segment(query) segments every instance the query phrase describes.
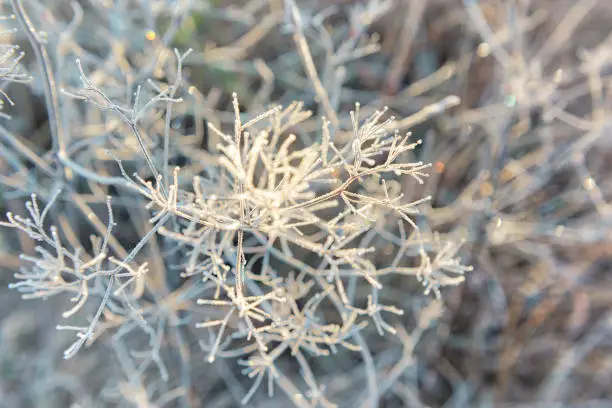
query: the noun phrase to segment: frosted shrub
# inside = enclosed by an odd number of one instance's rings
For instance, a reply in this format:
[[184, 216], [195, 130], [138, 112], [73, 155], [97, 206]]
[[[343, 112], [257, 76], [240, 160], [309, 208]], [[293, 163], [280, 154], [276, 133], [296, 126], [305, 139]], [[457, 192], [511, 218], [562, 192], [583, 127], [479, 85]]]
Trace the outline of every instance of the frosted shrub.
[[[88, 352], [82, 349], [100, 341], [113, 349], [127, 380], [106, 383], [104, 397], [142, 407], [169, 403], [196, 406], [192, 387], [198, 367], [224, 357], [235, 360], [249, 380], [241, 402], [248, 403], [265, 379], [270, 396], [278, 387], [298, 406], [332, 406], [312, 370], [310, 358], [324, 358], [345, 349], [362, 357], [366, 366], [370, 406], [375, 406], [378, 395], [374, 366], [363, 333], [395, 334], [408, 300], [389, 301], [388, 285], [412, 277], [438, 299], [443, 287], [461, 283], [467, 270], [458, 256], [460, 241], [423, 230], [419, 208], [431, 198], [417, 195], [431, 164], [417, 160], [414, 151], [422, 142], [404, 131], [459, 103], [453, 95], [425, 106], [413, 115], [398, 121], [384, 109], [355, 103], [349, 112], [342, 100], [343, 64], [377, 51], [377, 37], [365, 35], [368, 26], [391, 6], [389, 2], [373, 1], [350, 10], [348, 37], [339, 43], [324, 26], [327, 11], [306, 20], [293, 2], [285, 2], [282, 13], [272, 13], [273, 24], [256, 25], [235, 44], [203, 56], [189, 49], [183, 52], [170, 46], [189, 13], [201, 13], [196, 2], [156, 1], [144, 6], [147, 29], [132, 43], [127, 27], [144, 25], [129, 4], [92, 1], [85, 13], [77, 3], [72, 4], [73, 19], [63, 30], [51, 29], [44, 38], [29, 14], [38, 14], [41, 4], [13, 0], [13, 12], [36, 57], [33, 74], [45, 100], [50, 125], [51, 151], [46, 153], [3, 124], [1, 138], [32, 166], [33, 175], [17, 197], [30, 194], [24, 208], [9, 212], [1, 225], [27, 235], [37, 245], [21, 257], [22, 265], [10, 285], [26, 299], [66, 297], [66, 309], [57, 311], [57, 329], [74, 333], [73, 343], [64, 350], [66, 360]], [[291, 38], [315, 99], [278, 104], [269, 101], [273, 91], [265, 83], [245, 107], [236, 93], [230, 94], [228, 111], [214, 106], [223, 91], [212, 87], [206, 95], [194, 85], [199, 61], [220, 61], [237, 70], [250, 43], [280, 23]], [[108, 20], [108, 43], [90, 51], [75, 42], [84, 16], [92, 14]], [[328, 41], [329, 53], [321, 76], [307, 42], [314, 29]], [[21, 58], [8, 46], [4, 60], [14, 60], [1, 79], [22, 82], [26, 77], [15, 70]], [[302, 381], [280, 369], [288, 364], [297, 364]], [[260, 59], [252, 65], [264, 78], [272, 75]], [[154, 24], [171, 19], [164, 32]], [[197, 123], [189, 130], [186, 121], [190, 115]], [[17, 168], [12, 176], [17, 180], [24, 175]]]

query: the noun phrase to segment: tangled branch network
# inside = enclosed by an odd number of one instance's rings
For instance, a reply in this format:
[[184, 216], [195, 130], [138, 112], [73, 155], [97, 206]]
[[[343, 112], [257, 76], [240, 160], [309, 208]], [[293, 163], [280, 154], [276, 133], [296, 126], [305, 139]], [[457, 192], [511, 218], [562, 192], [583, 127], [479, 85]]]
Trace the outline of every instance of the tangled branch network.
[[[428, 293], [440, 298], [442, 287], [460, 284], [469, 270], [458, 257], [461, 242], [423, 230], [419, 208], [429, 197], [413, 198], [431, 165], [415, 159], [421, 141], [399, 131], [408, 125], [414, 126], [460, 102], [452, 96], [427, 106], [412, 116], [397, 122], [387, 111], [359, 105], [344, 116], [320, 80], [303, 32], [307, 29], [296, 6], [287, 2], [286, 21], [323, 115], [316, 118], [303, 101], [245, 112], [236, 93], [231, 94], [229, 112], [221, 120], [211, 117], [205, 130], [209, 145], [197, 147], [198, 135], [180, 134], [173, 116], [176, 112], [197, 111], [198, 93], [183, 70], [192, 51], [167, 53], [164, 59], [152, 62], [150, 75], [131, 76], [127, 86], [105, 76], [99, 61], [83, 51], [72, 67], [79, 81], [58, 81], [39, 37], [19, 0], [14, 0], [14, 11], [29, 37], [43, 75], [48, 114], [52, 116], [52, 154], [40, 156], [5, 127], [1, 135], [30, 160], [41, 178], [29, 182], [33, 192], [23, 216], [10, 211], [2, 225], [24, 233], [37, 243], [32, 253], [21, 255], [22, 265], [11, 286], [27, 299], [69, 295], [69, 306], [60, 316], [68, 321], [57, 325], [58, 330], [74, 332], [77, 338], [63, 352], [67, 360], [108, 333], [128, 380], [117, 387], [119, 394], [141, 405], [150, 398], [142, 374], [154, 370], [163, 382], [177, 366], [182, 375], [181, 385], [159, 398], [185, 398], [192, 368], [186, 337], [195, 336], [209, 363], [219, 358], [236, 358], [252, 384], [241, 400], [247, 404], [267, 377], [269, 394], [278, 385], [297, 406], [331, 406], [309, 365], [309, 357], [324, 357], [345, 348], [372, 362], [362, 333], [371, 326], [380, 334], [398, 334], [394, 323], [403, 313], [404, 304], [394, 304], [385, 293], [387, 283], [412, 275]], [[75, 135], [67, 119], [81, 111], [88, 112], [83, 117], [102, 123], [98, 135]], [[278, 367], [286, 358], [297, 365], [308, 390], [303, 392]], [[369, 22], [358, 16], [365, 13], [372, 18], [383, 5], [372, 1], [369, 9], [356, 9], [352, 22], [363, 32]], [[372, 44], [349, 39], [342, 52], [361, 54]], [[368, 380], [372, 399], [376, 399], [376, 380]], [[95, 132], [93, 122], [83, 133]], [[132, 345], [148, 345], [147, 352]]]

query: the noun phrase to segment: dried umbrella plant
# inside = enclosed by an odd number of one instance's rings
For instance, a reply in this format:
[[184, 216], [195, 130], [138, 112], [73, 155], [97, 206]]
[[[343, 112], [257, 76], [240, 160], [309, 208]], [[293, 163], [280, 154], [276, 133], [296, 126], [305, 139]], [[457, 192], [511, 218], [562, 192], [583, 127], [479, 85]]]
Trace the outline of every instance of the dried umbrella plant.
[[[198, 364], [185, 341], [185, 326], [204, 334], [199, 342], [209, 362], [234, 356], [252, 382], [241, 401], [247, 404], [266, 377], [270, 395], [278, 385], [297, 406], [330, 406], [306, 356], [327, 356], [343, 348], [362, 354], [364, 361], [372, 361], [362, 332], [372, 325], [380, 335], [397, 332], [390, 320], [403, 313], [403, 305], [383, 303], [385, 284], [394, 277], [412, 276], [438, 298], [442, 287], [461, 283], [468, 268], [458, 258], [459, 243], [424, 231], [415, 221], [420, 205], [430, 198], [407, 199], [402, 175], [412, 177], [419, 186], [430, 165], [413, 159], [411, 153], [420, 143], [398, 129], [416, 125], [458, 103], [458, 97], [447, 97], [398, 122], [383, 109], [364, 114], [358, 102], [346, 120], [338, 109], [337, 95], [329, 96], [317, 72], [305, 36], [301, 14], [293, 3], [287, 1], [285, 18], [319, 105], [318, 129], [312, 127], [312, 114], [301, 101], [243, 114], [237, 94], [231, 95], [231, 120], [208, 118], [207, 135], [216, 145], [188, 153], [194, 144], [173, 125], [173, 112], [197, 111], [198, 93], [183, 70], [191, 51], [152, 63], [151, 74], [129, 79], [127, 99], [116, 77], [104, 78], [104, 71], [87, 72], [97, 61], [87, 52], [74, 63], [80, 83], [57, 78], [45, 46], [20, 0], [13, 0], [13, 10], [31, 42], [41, 69], [51, 128], [52, 154], [40, 157], [5, 127], [1, 134], [48, 179], [26, 204], [27, 217], [9, 213], [3, 226], [19, 230], [38, 243], [33, 253], [20, 256], [23, 264], [11, 287], [23, 293], [23, 298], [44, 298], [67, 293], [71, 303], [57, 329], [76, 332], [76, 339], [63, 353], [67, 360], [111, 330], [112, 344], [130, 383], [115, 384], [119, 393], [139, 406], [149, 406], [148, 387], [130, 373], [156, 371], [162, 380], [169, 381], [169, 366], [180, 366], [180, 386], [158, 396], [162, 401], [189, 397], [192, 365]], [[68, 123], [81, 109], [106, 126], [98, 136], [82, 137]], [[276, 365], [288, 356], [297, 364], [308, 391], [303, 392]], [[351, 20], [363, 31], [386, 3], [370, 2], [370, 8], [356, 10]], [[376, 406], [377, 388], [372, 366], [367, 374], [370, 405]], [[355, 32], [346, 46], [365, 54]], [[130, 349], [131, 338], [149, 346], [148, 351]], [[134, 226], [116, 220], [116, 212], [127, 213]], [[177, 364], [164, 354], [175, 343]], [[89, 241], [83, 234], [92, 231]]]

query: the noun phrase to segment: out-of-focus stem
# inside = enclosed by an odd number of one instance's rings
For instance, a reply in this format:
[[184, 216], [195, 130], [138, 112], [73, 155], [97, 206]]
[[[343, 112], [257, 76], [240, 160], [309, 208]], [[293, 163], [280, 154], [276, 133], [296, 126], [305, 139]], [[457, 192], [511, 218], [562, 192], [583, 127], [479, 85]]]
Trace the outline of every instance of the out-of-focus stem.
[[43, 76], [44, 94], [51, 134], [53, 151], [62, 157], [66, 155], [66, 147], [61, 118], [59, 114], [59, 99], [55, 83], [55, 79], [50, 58], [39, 37], [39, 33], [33, 23], [28, 16], [24, 8], [21, 0], [11, 0], [12, 7], [17, 19], [26, 33], [29, 42], [34, 51], [37, 61], [40, 66]]
[[296, 5], [290, 2], [286, 5], [290, 7], [294, 22], [294, 31], [293, 38], [305, 70], [314, 88], [316, 94], [324, 110], [334, 129], [337, 129], [339, 125], [339, 120], [335, 111], [332, 106], [329, 96], [322, 83], [319, 77], [305, 37], [302, 30], [300, 13]]

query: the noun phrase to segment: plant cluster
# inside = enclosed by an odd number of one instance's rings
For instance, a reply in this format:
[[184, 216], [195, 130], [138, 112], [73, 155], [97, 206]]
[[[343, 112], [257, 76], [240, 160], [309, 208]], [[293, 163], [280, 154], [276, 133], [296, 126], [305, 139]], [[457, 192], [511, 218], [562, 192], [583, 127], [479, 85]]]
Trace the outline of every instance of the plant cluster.
[[602, 0], [246, 0], [49, 0], [6, 0], [0, 56], [0, 204], [3, 214], [0, 242], [2, 277], [10, 289], [0, 295], [0, 351], [0, 367], [7, 367], [0, 383], [0, 406], [79, 407], [231, 407], [240, 405], [274, 407], [515, 406], [520, 403], [609, 403], [610, 368], [605, 359], [610, 318], [606, 268], [610, 259], [612, 185], [609, 180], [610, 38], [606, 29], [612, 8]]
[[[52, 36], [44, 38], [29, 14], [31, 5], [15, 0], [11, 16], [21, 23], [36, 57], [50, 126], [50, 151], [41, 156], [16, 133], [3, 126], [3, 139], [33, 166], [25, 215], [8, 212], [3, 225], [23, 233], [36, 242], [32, 252], [20, 255], [22, 265], [10, 285], [28, 299], [67, 295], [68, 305], [58, 318], [57, 330], [73, 332], [77, 339], [63, 351], [68, 360], [102, 337], [107, 338], [126, 370], [132, 388], [122, 396], [143, 408], [151, 398], [189, 401], [191, 364], [186, 338], [195, 336], [209, 363], [220, 357], [235, 357], [252, 384], [240, 401], [247, 404], [266, 377], [270, 396], [278, 386], [298, 406], [331, 405], [313, 373], [307, 358], [327, 356], [343, 348], [372, 359], [362, 333], [370, 325], [381, 335], [397, 332], [390, 317], [403, 315], [403, 305], [385, 301], [385, 284], [393, 277], [412, 276], [439, 299], [441, 287], [460, 284], [469, 268], [460, 262], [457, 242], [423, 232], [415, 221], [420, 206], [430, 198], [411, 199], [405, 191], [422, 185], [430, 164], [415, 159], [413, 152], [422, 142], [401, 131], [459, 104], [455, 96], [445, 98], [398, 122], [383, 109], [362, 108], [358, 102], [344, 119], [337, 84], [345, 62], [376, 51], [376, 39], [366, 35], [366, 29], [390, 4], [375, 2], [351, 8], [348, 36], [329, 59], [327, 68], [334, 71], [331, 96], [317, 71], [305, 33], [313, 29], [325, 31], [326, 12], [306, 21], [295, 3], [285, 2], [284, 30], [292, 37], [305, 73], [316, 96], [319, 115], [312, 123], [313, 111], [301, 100], [284, 106], [266, 102], [262, 111], [241, 106], [237, 94], [232, 92], [230, 116], [199, 112], [210, 102], [192, 82], [192, 50], [171, 49], [172, 34], [194, 10], [180, 10], [158, 1], [150, 22], [161, 20], [170, 12], [171, 24], [163, 34], [151, 29], [143, 34], [148, 41], [139, 51], [120, 41], [121, 28], [114, 27], [107, 49], [100, 44], [90, 52], [75, 42], [83, 18], [97, 8], [102, 18], [110, 18], [113, 7], [94, 2], [90, 11], [73, 2], [73, 19], [56, 43], [55, 59], [47, 52]], [[181, 387], [163, 393], [139, 383], [152, 372], [167, 383], [170, 370], [183, 372]], [[297, 386], [277, 366], [277, 360], [289, 358], [298, 365], [304, 385]], [[205, 117], [206, 128], [185, 129], [188, 114]], [[7, 71], [4, 79], [18, 81], [26, 77], [16, 72], [21, 54]], [[164, 357], [164, 349], [173, 347], [169, 339], [176, 339], [180, 356]], [[371, 401], [377, 399], [376, 380], [369, 380]], [[233, 52], [217, 50], [213, 55], [222, 60]], [[132, 343], [148, 345], [145, 350], [134, 350]], [[328, 31], [330, 47], [336, 42]], [[405, 175], [415, 182], [406, 186]]]

